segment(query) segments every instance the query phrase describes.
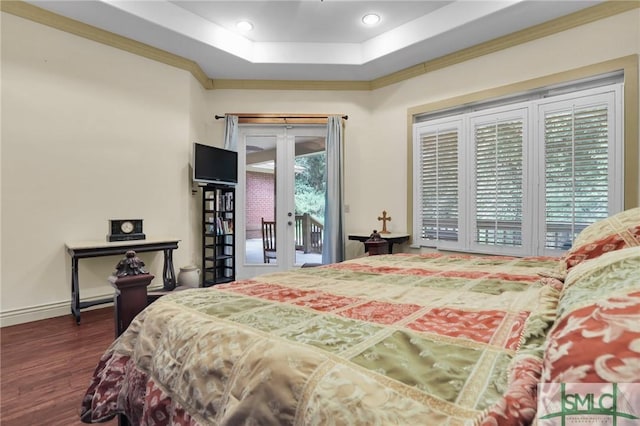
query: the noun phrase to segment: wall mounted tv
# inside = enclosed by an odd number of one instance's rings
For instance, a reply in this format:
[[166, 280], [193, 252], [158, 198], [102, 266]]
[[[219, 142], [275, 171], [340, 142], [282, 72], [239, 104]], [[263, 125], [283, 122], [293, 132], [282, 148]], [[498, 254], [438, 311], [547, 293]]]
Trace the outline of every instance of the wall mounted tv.
[[233, 151], [197, 143], [194, 143], [193, 152], [193, 161], [192, 165], [193, 173], [193, 181], [203, 185], [210, 184], [219, 184], [236, 185], [238, 180], [237, 173], [238, 157], [237, 152]]

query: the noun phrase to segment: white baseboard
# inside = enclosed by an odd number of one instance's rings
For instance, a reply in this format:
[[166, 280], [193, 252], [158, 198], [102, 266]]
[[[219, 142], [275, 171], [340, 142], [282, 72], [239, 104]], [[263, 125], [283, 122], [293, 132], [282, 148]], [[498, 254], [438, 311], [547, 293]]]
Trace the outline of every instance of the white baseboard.
[[[67, 315], [71, 316], [71, 300], [21, 308], [0, 312], [0, 327], [5, 327], [35, 321], [62, 316]], [[113, 297], [113, 293], [106, 294], [82, 299], [83, 302], [88, 301], [86, 302]], [[81, 312], [113, 306], [112, 302], [84, 308]], [[147, 289], [150, 291], [162, 288], [162, 286], [151, 286]]]

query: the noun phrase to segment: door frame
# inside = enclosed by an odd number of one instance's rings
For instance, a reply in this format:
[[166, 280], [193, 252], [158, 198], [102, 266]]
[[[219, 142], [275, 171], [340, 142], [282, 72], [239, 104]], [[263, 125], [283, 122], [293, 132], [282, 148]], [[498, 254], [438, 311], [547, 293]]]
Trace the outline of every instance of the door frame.
[[[237, 145], [238, 157], [238, 182], [236, 190], [236, 275], [238, 279], [248, 279], [263, 273], [282, 271], [301, 265], [295, 265], [295, 175], [294, 171], [295, 159], [295, 137], [300, 136], [317, 136], [326, 137], [326, 125], [272, 125], [240, 124], [239, 128]], [[276, 138], [276, 172], [277, 176], [275, 191], [276, 249], [277, 264], [270, 263], [246, 264], [246, 136], [267, 136]]]

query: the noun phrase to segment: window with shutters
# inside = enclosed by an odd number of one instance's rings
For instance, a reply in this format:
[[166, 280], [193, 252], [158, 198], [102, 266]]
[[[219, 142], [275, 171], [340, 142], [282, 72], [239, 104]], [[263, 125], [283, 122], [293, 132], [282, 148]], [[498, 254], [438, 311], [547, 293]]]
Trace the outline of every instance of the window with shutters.
[[622, 161], [616, 161], [616, 153], [621, 153], [622, 147], [616, 148], [615, 135], [621, 131], [615, 119], [616, 100], [614, 91], [585, 97], [541, 103], [538, 107], [540, 128], [539, 132], [544, 139], [545, 190], [544, 233], [544, 246], [546, 250], [567, 250], [579, 232], [591, 223], [604, 218], [621, 209], [623, 180], [622, 171]]
[[473, 194], [475, 202], [473, 209], [475, 213], [472, 228], [473, 232], [472, 245], [475, 250], [483, 250], [482, 247], [508, 247], [518, 252], [523, 246], [522, 233], [523, 229], [524, 187], [523, 163], [526, 159], [524, 148], [527, 137], [525, 129], [526, 108], [499, 113], [470, 117], [469, 124], [472, 132], [473, 148], [475, 153], [474, 164]]
[[457, 114], [414, 124], [414, 242], [423, 246], [483, 253], [525, 255], [556, 255], [570, 247], [577, 234], [588, 225], [621, 210], [623, 205], [622, 116], [621, 83], [601, 87]]
[[418, 195], [416, 205], [419, 209], [420, 223], [419, 236], [426, 241], [457, 242], [459, 231], [458, 215], [459, 181], [458, 158], [458, 146], [460, 127], [460, 121], [441, 123], [427, 127], [421, 135], [418, 142], [420, 146], [418, 160], [415, 166], [420, 169], [420, 186], [421, 190]]

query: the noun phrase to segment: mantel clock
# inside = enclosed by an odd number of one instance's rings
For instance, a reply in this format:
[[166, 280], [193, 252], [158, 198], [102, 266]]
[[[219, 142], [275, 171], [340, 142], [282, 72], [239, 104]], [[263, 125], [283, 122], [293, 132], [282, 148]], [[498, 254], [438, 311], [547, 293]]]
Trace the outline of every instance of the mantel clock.
[[107, 241], [111, 242], [118, 241], [142, 240], [146, 237], [143, 231], [143, 219], [110, 219], [110, 232], [107, 236]]

